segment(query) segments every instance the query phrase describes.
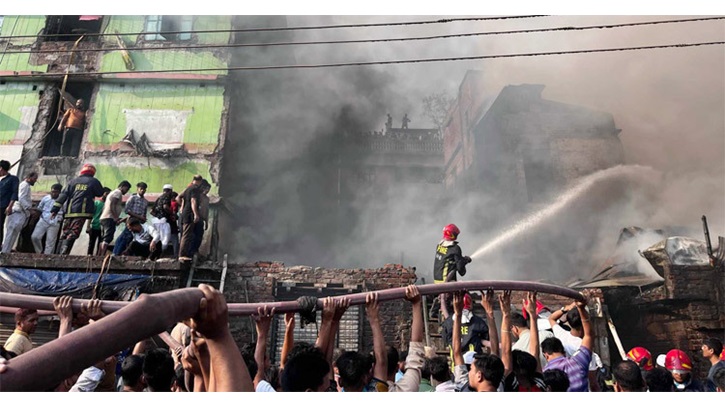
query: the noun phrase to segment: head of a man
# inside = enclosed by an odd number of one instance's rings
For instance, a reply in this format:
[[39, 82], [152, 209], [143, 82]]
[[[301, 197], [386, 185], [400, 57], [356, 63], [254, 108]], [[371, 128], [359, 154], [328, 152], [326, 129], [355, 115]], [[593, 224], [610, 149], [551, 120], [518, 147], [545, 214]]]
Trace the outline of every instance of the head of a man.
[[105, 202], [105, 201], [110, 193], [112, 192], [110, 188], [106, 187], [104, 187], [103, 190], [103, 194], [101, 197], [101, 201]]
[[451, 376], [450, 367], [447, 358], [442, 356], [436, 356], [430, 360], [429, 367], [430, 365], [430, 374], [431, 378], [435, 380], [439, 383], [443, 383], [451, 380]]
[[57, 199], [60, 194], [62, 190], [62, 185], [58, 183], [51, 185], [50, 195], [53, 200]]
[[129, 217], [127, 221], [127, 227], [131, 232], [136, 233], [140, 233], [143, 229], [143, 227], [139, 219], [135, 218]]
[[583, 337], [583, 329], [582, 325], [581, 316], [577, 308], [575, 307], [567, 312], [566, 316], [566, 320], [568, 324], [571, 328], [570, 332], [573, 336], [581, 338]]
[[703, 345], [701, 346], [702, 356], [708, 360], [715, 359], [719, 360], [719, 356], [723, 349], [723, 343], [718, 339], [713, 337], [709, 337], [703, 341]]
[[567, 374], [563, 370], [557, 369], [550, 369], [543, 372], [543, 380], [547, 387], [548, 391], [553, 392], [567, 392], [570, 385], [570, 382]]
[[135, 391], [142, 391], [145, 386], [145, 383], [143, 379], [144, 354], [139, 355], [130, 355], [124, 359], [121, 365], [121, 374], [123, 385]]
[[[388, 378], [395, 375], [397, 372], [399, 367], [399, 363], [401, 358], [399, 353], [397, 349], [392, 346], [388, 345], [386, 346], [387, 356], [387, 371], [386, 371]], [[385, 379], [384, 377], [380, 379]]]
[[10, 167], [11, 165], [9, 161], [5, 160], [0, 160], [0, 176], [5, 176], [9, 173]]
[[199, 187], [202, 183], [204, 179], [202, 176], [197, 174], [192, 179], [192, 185], [196, 187]]
[[300, 348], [295, 345], [298, 349], [293, 348], [285, 365], [281, 375], [281, 383], [282, 391], [287, 392], [324, 392], [329, 386], [327, 376], [330, 371], [330, 367], [321, 350], [313, 346], [304, 348]]
[[21, 308], [16, 311], [15, 316], [16, 329], [17, 329], [29, 335], [35, 332], [38, 322], [38, 315], [37, 310], [31, 309]]
[[665, 356], [665, 368], [670, 371], [673, 377], [675, 384], [680, 385], [684, 385], [691, 380], [692, 363], [688, 355], [684, 351], [677, 349], [672, 349]]
[[552, 337], [550, 338], [546, 338], [541, 344], [541, 351], [547, 361], [549, 361], [553, 359], [564, 355], [564, 348], [562, 342], [558, 338]]
[[725, 369], [717, 369], [713, 377], [713, 380], [716, 386], [716, 391], [719, 392], [725, 392]]
[[123, 180], [120, 184], [119, 182], [118, 188], [122, 193], [124, 196], [130, 190], [131, 186], [130, 182], [126, 180]]
[[639, 367], [636, 363], [630, 360], [624, 360], [617, 363], [612, 370], [612, 374], [614, 382], [614, 386], [615, 392], [645, 392], [646, 385]]
[[481, 355], [476, 355], [469, 371], [469, 387], [474, 391], [481, 392], [485, 391], [490, 392], [495, 392], [503, 378], [504, 372], [504, 364], [498, 356], [489, 354], [483, 354]]
[[85, 103], [84, 99], [80, 98], [76, 100], [75, 107], [80, 110], [84, 110], [85, 104]]
[[362, 391], [365, 386], [370, 380], [369, 372], [370, 370], [370, 365], [368, 357], [358, 352], [350, 351], [344, 353], [338, 358], [337, 362], [340, 378], [340, 385], [344, 388], [346, 392], [357, 392]]
[[513, 371], [516, 376], [520, 378], [527, 378], [531, 382], [533, 382], [537, 368], [537, 362], [536, 358], [527, 352], [516, 350], [512, 350]]
[[169, 352], [163, 349], [152, 349], [146, 353], [143, 363], [143, 375], [144, 379], [147, 384], [149, 391], [158, 392], [170, 392], [172, 383], [175, 376], [173, 360]]
[[211, 185], [208, 181], [204, 179], [201, 184], [200, 186], [200, 190], [202, 194], [206, 194], [205, 195], [209, 193], [211, 189]]
[[674, 391], [673, 382], [673, 375], [666, 369], [660, 366], [657, 366], [648, 371], [645, 379], [649, 392], [670, 392]]
[[141, 182], [137, 183], [137, 190], [136, 192], [138, 196], [142, 197], [144, 196], [147, 189], [147, 184], [144, 182]]
[[528, 325], [526, 320], [523, 315], [517, 312], [513, 312], [510, 314], [511, 326], [511, 332], [516, 339], [518, 340], [523, 332], [528, 331]]
[[38, 178], [38, 173], [33, 171], [26, 175], [26, 176], [24, 179], [26, 182], [32, 186], [33, 185], [37, 182]]
[[162, 189], [163, 195], [169, 197], [170, 197], [173, 192], [173, 188], [171, 184], [165, 184]]

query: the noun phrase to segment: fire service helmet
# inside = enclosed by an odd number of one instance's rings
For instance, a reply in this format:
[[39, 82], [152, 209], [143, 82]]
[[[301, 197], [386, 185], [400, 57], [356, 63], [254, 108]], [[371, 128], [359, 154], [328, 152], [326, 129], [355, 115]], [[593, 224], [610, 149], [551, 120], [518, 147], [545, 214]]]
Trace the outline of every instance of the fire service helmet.
[[457, 239], [457, 237], [460, 233], [460, 231], [458, 227], [454, 224], [449, 224], [443, 228], [443, 239], [449, 241], [453, 241]]
[[635, 347], [630, 350], [627, 354], [627, 358], [632, 361], [638, 364], [643, 370], [648, 371], [653, 370], [654, 366], [651, 353], [647, 349], [643, 347]]
[[680, 373], [678, 374], [690, 373], [692, 369], [692, 363], [690, 359], [684, 351], [677, 349], [672, 349], [666, 354], [665, 359], [665, 368], [673, 373]]
[[87, 175], [94, 176], [96, 172], [96, 169], [94, 165], [88, 163], [83, 165], [80, 171], [80, 175]]
[[471, 310], [472, 308], [472, 299], [470, 295], [471, 294], [465, 293], [463, 299], [463, 308], [466, 309]]

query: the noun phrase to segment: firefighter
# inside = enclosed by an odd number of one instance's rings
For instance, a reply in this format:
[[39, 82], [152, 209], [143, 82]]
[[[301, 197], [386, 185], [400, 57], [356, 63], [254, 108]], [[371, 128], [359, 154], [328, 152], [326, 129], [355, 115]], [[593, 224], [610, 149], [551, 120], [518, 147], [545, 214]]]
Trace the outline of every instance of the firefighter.
[[651, 353], [647, 349], [643, 347], [634, 347], [626, 355], [628, 359], [636, 363], [640, 367], [642, 375], [646, 378], [646, 375], [654, 368], [654, 364]]
[[91, 164], [84, 164], [78, 177], [70, 181], [66, 188], [62, 192], [51, 209], [51, 217], [54, 218], [63, 206], [66, 206], [64, 213], [64, 224], [62, 229], [61, 238], [60, 254], [66, 255], [70, 253], [74, 242], [80, 235], [83, 229], [84, 224], [87, 219], [92, 219], [95, 210], [94, 199], [102, 196], [104, 192], [102, 184], [94, 176], [96, 172], [96, 168]]
[[692, 363], [688, 355], [680, 349], [672, 349], [665, 355], [665, 368], [671, 372], [673, 376], [675, 389], [676, 392], [703, 392], [704, 390], [702, 383], [697, 380], [692, 378]]
[[[443, 238], [437, 246], [434, 264], [434, 284], [457, 281], [457, 274], [464, 276], [466, 273], [466, 264], [471, 263], [471, 258], [467, 256], [463, 256], [461, 249], [456, 240], [460, 232], [459, 228], [454, 224], [448, 224], [443, 230]], [[446, 294], [440, 294], [439, 298], [444, 318], [448, 318], [448, 314], [445, 302], [446, 298]]]

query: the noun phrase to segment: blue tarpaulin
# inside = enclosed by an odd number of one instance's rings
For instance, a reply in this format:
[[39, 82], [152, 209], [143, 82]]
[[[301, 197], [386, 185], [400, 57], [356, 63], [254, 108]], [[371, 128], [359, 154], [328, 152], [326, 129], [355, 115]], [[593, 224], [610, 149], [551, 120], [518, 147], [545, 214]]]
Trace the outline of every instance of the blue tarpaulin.
[[[29, 269], [0, 267], [0, 291], [11, 293], [52, 296], [68, 295], [75, 296], [81, 296], [91, 293], [98, 279], [99, 273], [66, 272]], [[118, 292], [138, 286], [147, 281], [151, 277], [143, 275], [104, 274], [99, 284], [106, 288], [112, 288]]]

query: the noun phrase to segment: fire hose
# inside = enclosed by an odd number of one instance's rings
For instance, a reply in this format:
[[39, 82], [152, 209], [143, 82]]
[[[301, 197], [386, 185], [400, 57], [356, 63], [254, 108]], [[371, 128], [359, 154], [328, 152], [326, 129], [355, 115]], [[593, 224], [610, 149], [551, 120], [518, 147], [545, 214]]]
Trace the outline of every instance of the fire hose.
[[[21, 355], [7, 362], [7, 370], [0, 375], [0, 391], [40, 391], [45, 390], [105, 358], [131, 346], [141, 340], [160, 333], [178, 321], [194, 316], [204, 295], [198, 288], [185, 288], [157, 294], [143, 295], [133, 302], [103, 301], [100, 309], [109, 315], [98, 321]], [[532, 291], [563, 296], [580, 301], [585, 300], [582, 294], [572, 289], [542, 283], [511, 281], [472, 281], [417, 286], [422, 295], [433, 295], [464, 290], [499, 290]], [[254, 315], [261, 306], [274, 307], [276, 313], [310, 311], [303, 308], [303, 300], [281, 302], [246, 304], [228, 304], [229, 315], [239, 316]], [[45, 310], [53, 310], [52, 298], [4, 293], [0, 293], [0, 305]], [[403, 299], [405, 295], [405, 287], [377, 290], [379, 302]], [[350, 299], [351, 305], [364, 305], [367, 293], [357, 293], [334, 297]], [[74, 299], [72, 305], [73, 312], [79, 312], [81, 304], [89, 301]], [[322, 298], [307, 303], [317, 309], [322, 309]]]

